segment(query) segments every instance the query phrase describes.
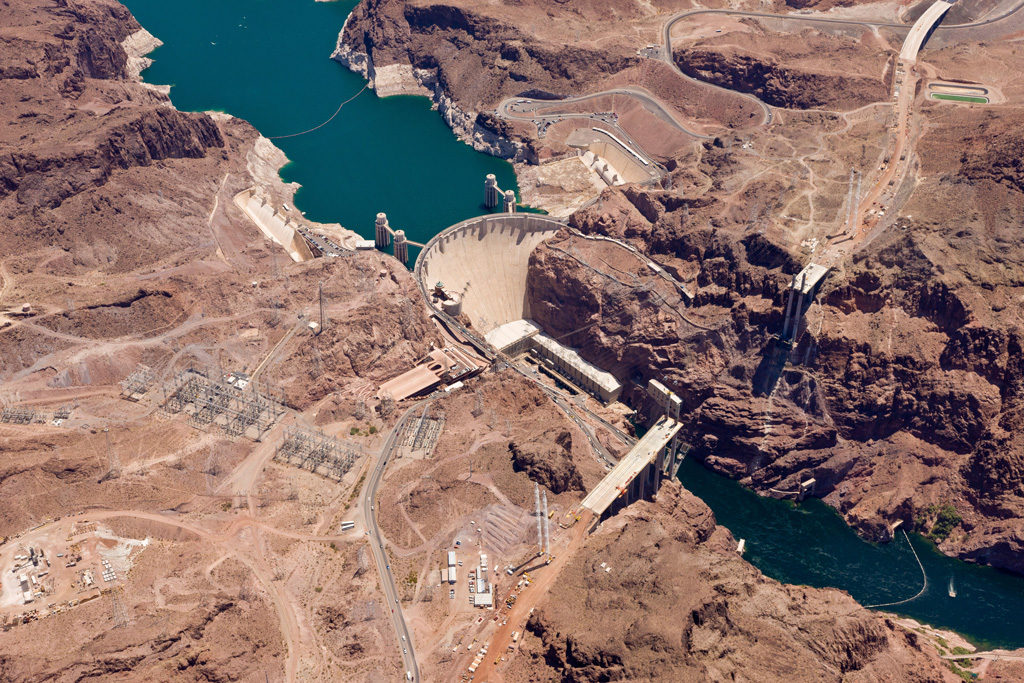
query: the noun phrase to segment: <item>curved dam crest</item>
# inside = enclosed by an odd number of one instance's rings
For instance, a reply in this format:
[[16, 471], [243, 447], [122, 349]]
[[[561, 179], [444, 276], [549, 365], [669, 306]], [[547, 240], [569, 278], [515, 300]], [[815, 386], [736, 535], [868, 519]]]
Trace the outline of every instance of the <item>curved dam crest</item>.
[[556, 221], [531, 214], [514, 214], [510, 216], [483, 216], [461, 222], [433, 238], [421, 252], [416, 265], [417, 274], [424, 286], [432, 286], [437, 282], [461, 296], [463, 311], [477, 330], [486, 333], [503, 324], [529, 317], [529, 304], [526, 287], [530, 256], [537, 245], [555, 234], [564, 226]]

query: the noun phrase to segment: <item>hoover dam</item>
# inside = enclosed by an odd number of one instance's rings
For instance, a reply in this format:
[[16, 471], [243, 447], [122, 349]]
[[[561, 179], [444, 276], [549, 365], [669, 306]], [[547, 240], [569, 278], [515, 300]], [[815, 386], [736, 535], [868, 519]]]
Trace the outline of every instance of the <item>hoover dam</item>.
[[530, 255], [538, 245], [564, 227], [562, 223], [540, 215], [528, 214], [503, 214], [469, 219], [444, 230], [429, 241], [419, 255], [415, 266], [417, 278], [426, 288], [442, 282], [445, 290], [461, 298], [461, 308], [477, 331], [485, 335], [503, 324], [530, 317], [526, 286]]
[[1024, 52], [1018, 48], [1024, 0], [973, 0], [765, 7], [751, 1], [711, 10], [670, 3], [390, 0], [153, 3], [142, 0], [8, 0], [0, 50], [0, 205], [6, 249], [0, 265], [0, 680], [63, 679], [341, 681], [736, 680], [1024, 680], [1024, 420], [1019, 227], [1024, 221]]

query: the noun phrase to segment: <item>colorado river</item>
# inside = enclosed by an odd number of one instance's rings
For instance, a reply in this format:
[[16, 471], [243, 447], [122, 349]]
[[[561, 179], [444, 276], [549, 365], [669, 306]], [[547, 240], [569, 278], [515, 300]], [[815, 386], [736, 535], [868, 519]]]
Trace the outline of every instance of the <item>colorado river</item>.
[[[294, 203], [313, 221], [338, 223], [372, 239], [375, 213], [387, 211], [391, 227], [404, 229], [409, 239], [423, 243], [445, 227], [483, 212], [483, 184], [486, 173], [496, 173], [500, 187], [517, 189], [511, 164], [477, 152], [457, 139], [425, 97], [401, 96], [379, 99], [371, 89], [359, 94], [366, 81], [330, 58], [342, 26], [356, 0], [333, 2], [256, 0], [176, 1], [124, 0], [140, 24], [165, 43], [150, 55], [156, 62], [142, 74], [148, 83], [172, 85], [171, 98], [178, 110], [220, 110], [249, 121], [265, 136], [289, 135], [315, 127], [339, 112], [328, 124], [308, 134], [273, 140], [291, 160], [281, 173], [284, 180], [302, 184]], [[339, 104], [353, 97], [341, 110]]]
[[[371, 238], [376, 211], [387, 211], [392, 227], [405, 229], [410, 239], [423, 243], [446, 226], [483, 212], [483, 178], [494, 172], [503, 188], [516, 187], [510, 164], [476, 152], [456, 139], [424, 97], [377, 98], [372, 91], [361, 92], [365, 81], [329, 59], [341, 26], [355, 2], [224, 0], [219, 2], [124, 0], [141, 24], [166, 44], [151, 55], [156, 61], [142, 76], [150, 83], [171, 84], [174, 106], [184, 110], [220, 110], [248, 120], [267, 136], [291, 135], [330, 122], [307, 134], [275, 140], [291, 160], [281, 176], [302, 185], [294, 202], [313, 221], [338, 222]], [[921, 570], [903, 536], [883, 547], [861, 541], [833, 510], [813, 499], [799, 506], [760, 497], [686, 459], [679, 475], [686, 486], [711, 506], [719, 522], [748, 543], [746, 558], [768, 575], [785, 582], [842, 588], [863, 604], [891, 603], [911, 597], [921, 589]], [[984, 646], [1024, 646], [1024, 579], [941, 556], [925, 539], [909, 536], [928, 577], [928, 587], [919, 598], [890, 609], [939, 627], [956, 630]], [[955, 580], [957, 598], [948, 596], [950, 580]]]
[[[799, 504], [757, 496], [734, 482], [710, 471], [693, 459], [685, 459], [678, 476], [684, 485], [712, 508], [719, 524], [729, 528], [735, 537], [747, 539], [744, 557], [767, 575], [783, 582], [844, 589], [863, 605], [898, 602], [916, 595], [922, 587], [921, 570], [902, 533], [893, 543], [878, 545], [861, 540], [837, 513], [819, 500], [811, 499]], [[929, 624], [959, 632], [982, 647], [1019, 647], [1024, 644], [1024, 578], [986, 567], [970, 564], [943, 555], [928, 541], [913, 533], [909, 537], [929, 581], [923, 595], [902, 605], [884, 608]], [[951, 577], [955, 581], [956, 597], [951, 599], [948, 589]]]

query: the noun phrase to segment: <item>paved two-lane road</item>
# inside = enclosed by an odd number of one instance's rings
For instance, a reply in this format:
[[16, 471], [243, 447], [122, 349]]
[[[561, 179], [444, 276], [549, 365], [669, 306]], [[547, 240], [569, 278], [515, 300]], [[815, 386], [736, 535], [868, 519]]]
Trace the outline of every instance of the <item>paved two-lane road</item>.
[[398, 438], [405, 424], [423, 404], [422, 400], [414, 404], [404, 413], [389, 435], [381, 451], [380, 457], [373, 471], [368, 478], [361, 500], [364, 517], [365, 527], [369, 534], [370, 545], [381, 579], [381, 589], [385, 596], [387, 606], [391, 611], [396, 637], [402, 650], [404, 670], [410, 673], [413, 681], [421, 681], [415, 656], [411, 633], [404, 619], [395, 583], [383, 545], [383, 541], [379, 528], [376, 515], [376, 494], [387, 465], [397, 446]]

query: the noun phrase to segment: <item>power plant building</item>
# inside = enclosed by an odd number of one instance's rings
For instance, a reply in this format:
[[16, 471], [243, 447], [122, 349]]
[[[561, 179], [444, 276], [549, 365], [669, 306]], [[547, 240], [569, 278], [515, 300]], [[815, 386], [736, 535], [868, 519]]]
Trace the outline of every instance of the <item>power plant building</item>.
[[575, 383], [604, 402], [609, 403], [618, 399], [622, 387], [612, 374], [597, 367], [585, 360], [573, 349], [564, 346], [544, 333], [540, 333], [532, 337], [534, 349], [540, 357], [550, 362]]
[[567, 378], [581, 388], [607, 403], [617, 400], [621, 392], [622, 384], [610, 373], [603, 370], [583, 359], [577, 351], [563, 345], [542, 331], [537, 324], [529, 320], [516, 320], [497, 327], [485, 335], [486, 341], [506, 355], [513, 357], [529, 351], [533, 352], [540, 358], [548, 362]]

